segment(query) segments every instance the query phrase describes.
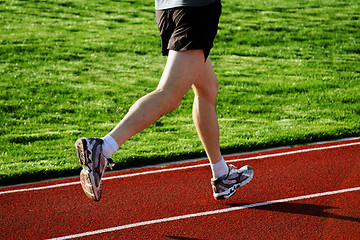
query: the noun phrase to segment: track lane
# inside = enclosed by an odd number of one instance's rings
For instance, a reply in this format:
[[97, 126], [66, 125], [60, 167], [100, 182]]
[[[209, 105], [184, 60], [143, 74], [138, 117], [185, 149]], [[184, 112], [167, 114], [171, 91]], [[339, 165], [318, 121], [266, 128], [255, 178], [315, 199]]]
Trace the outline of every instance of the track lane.
[[[237, 205], [242, 205], [309, 194], [321, 191], [327, 191], [355, 187], [360, 180], [358, 159], [360, 147], [356, 144], [339, 148], [321, 149], [314, 151], [308, 151], [273, 157], [268, 154], [273, 154], [313, 148], [315, 146], [304, 146], [296, 148], [281, 149], [241, 155], [240, 158], [264, 157], [235, 163], [238, 165], [251, 164], [255, 170], [255, 177], [253, 182], [243, 188], [233, 197], [226, 201], [218, 202], [212, 199], [210, 182], [211, 172], [207, 166], [157, 173], [140, 175], [124, 178], [109, 179], [103, 182], [104, 190], [104, 198], [98, 203], [89, 201], [82, 192], [81, 188], [78, 184], [41, 190], [0, 194], [1, 208], [1, 223], [5, 230], [1, 233], [0, 237], [12, 236], [16, 239], [30, 239], [36, 234], [38, 239], [57, 237], [130, 224], [145, 221], [227, 208]], [[195, 232], [194, 227], [186, 229], [180, 226], [188, 226], [188, 220], [204, 232], [208, 225], [213, 229], [220, 228], [212, 220], [215, 216], [205, 216], [187, 220], [185, 219], [168, 223], [163, 223], [131, 229], [102, 234], [101, 238], [135, 237], [140, 233], [153, 239], [160, 239], [176, 237], [177, 228], [183, 229], [179, 232]], [[131, 173], [166, 169], [175, 167], [172, 165], [106, 174], [107, 178]], [[248, 209], [240, 212], [216, 214], [215, 219], [219, 220], [219, 216], [237, 215], [236, 219], [243, 219], [248, 213], [258, 215], [259, 209]], [[245, 226], [243, 221], [235, 221], [235, 226], [223, 227], [227, 229], [237, 229], [236, 233], [241, 233], [239, 228], [252, 226]], [[261, 209], [262, 214], [268, 214], [276, 218], [287, 214], [279, 211], [265, 211]], [[359, 202], [359, 192], [353, 194], [347, 193], [340, 196], [350, 196], [347, 201]], [[197, 162], [176, 164], [176, 167], [205, 164], [206, 160]], [[10, 188], [1, 188], [0, 192], [23, 188], [23, 185]], [[331, 208], [326, 211], [345, 211], [343, 206], [339, 208]], [[27, 187], [37, 187], [46, 185], [46, 183], [38, 183]], [[359, 210], [350, 219], [359, 220]], [[333, 146], [334, 143], [316, 145], [315, 147]], [[68, 179], [53, 182], [72, 182], [78, 180], [72, 179]], [[342, 142], [347, 144], [359, 142], [359, 139]], [[316, 206], [332, 207], [331, 202], [327, 205], [321, 204]], [[168, 232], [156, 230], [158, 225]], [[164, 232], [159, 235], [148, 234], [154, 232]], [[317, 217], [304, 215], [311, 220]], [[346, 226], [352, 225], [345, 218]], [[189, 237], [198, 236], [189, 234], [182, 235]], [[342, 220], [329, 218], [332, 222]], [[239, 158], [239, 156], [233, 156], [226, 159]], [[343, 204], [334, 200], [334, 204]], [[260, 224], [259, 229], [266, 227]], [[334, 178], [334, 173], [339, 174]], [[334, 232], [327, 230], [329, 234]], [[289, 214], [293, 216], [298, 214]]]
[[[135, 228], [139, 229], [141, 227], [166, 223], [167, 224], [174, 221], [189, 220], [193, 218], [199, 218], [211, 215], [218, 215], [224, 213], [230, 213], [234, 211], [240, 211], [248, 208], [266, 210], [270, 209], [272, 211], [287, 212], [295, 214], [300, 214], [321, 217], [323, 216], [332, 218], [359, 222], [359, 219], [354, 217], [347, 217], [331, 213], [326, 213], [325, 210], [335, 208], [311, 204], [288, 203], [292, 201], [300, 201], [306, 199], [316, 198], [357, 191], [360, 191], [360, 187], [357, 188], [345, 189], [302, 196], [292, 197], [294, 198], [281, 199], [265, 202], [249, 204], [234, 204], [230, 207], [212, 211], [196, 213], [185, 215], [166, 218], [151, 220], [104, 229], [66, 236], [52, 239], [53, 240], [60, 240], [71, 239], [96, 235]], [[177, 226], [171, 227], [171, 232], [173, 233]], [[223, 234], [218, 237], [219, 238], [229, 237]], [[203, 230], [199, 233], [204, 237], [204, 232]], [[154, 236], [149, 236], [149, 238], [154, 239]], [[155, 226], [160, 231], [159, 226]], [[229, 224], [230, 226], [234, 226], [234, 224]], [[162, 226], [160, 227], [166, 229], [166, 227]], [[211, 230], [210, 234], [214, 234]], [[122, 233], [122, 238], [125, 238]]]

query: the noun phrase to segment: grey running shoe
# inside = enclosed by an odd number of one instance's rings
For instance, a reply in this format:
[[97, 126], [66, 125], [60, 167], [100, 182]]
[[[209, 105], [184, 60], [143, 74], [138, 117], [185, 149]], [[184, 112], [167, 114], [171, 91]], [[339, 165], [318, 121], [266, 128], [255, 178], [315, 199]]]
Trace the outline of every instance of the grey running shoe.
[[109, 165], [110, 169], [114, 166], [113, 160], [104, 156], [102, 150], [103, 139], [99, 138], [81, 138], [76, 141], [75, 145], [78, 159], [83, 168], [80, 174], [80, 179], [81, 185], [86, 195], [90, 198], [96, 201], [99, 201], [101, 197], [101, 178]]
[[247, 165], [242, 167], [239, 169], [232, 165], [229, 165], [229, 170], [228, 174], [216, 179], [212, 179], [211, 182], [212, 180], [213, 195], [216, 200], [220, 200], [229, 198], [230, 197], [236, 192], [236, 188], [241, 187], [245, 185], [251, 181], [254, 175], [254, 171], [253, 171], [252, 167]]

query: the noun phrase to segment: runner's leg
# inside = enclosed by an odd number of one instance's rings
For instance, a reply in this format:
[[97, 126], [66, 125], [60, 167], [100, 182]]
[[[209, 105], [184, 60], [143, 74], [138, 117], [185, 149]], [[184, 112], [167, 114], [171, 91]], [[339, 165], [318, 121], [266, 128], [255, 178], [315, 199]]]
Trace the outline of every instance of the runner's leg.
[[199, 75], [199, 70], [204, 66], [204, 56], [202, 50], [174, 51], [170, 50], [167, 62], [162, 76], [157, 89], [141, 98], [133, 105], [125, 116], [119, 123], [110, 133], [110, 134], [120, 146], [131, 137], [144, 129], [156, 121], [162, 116], [176, 109], [179, 105], [183, 97], [188, 91]]
[[216, 112], [216, 99], [218, 92], [218, 81], [212, 66], [210, 59], [207, 59], [202, 68], [199, 69], [199, 73], [198, 77], [192, 86], [195, 94], [194, 102], [193, 107], [193, 118], [197, 131], [205, 149], [209, 159], [212, 164], [214, 164], [220, 161], [222, 157], [220, 150], [219, 143], [219, 131], [218, 120]]

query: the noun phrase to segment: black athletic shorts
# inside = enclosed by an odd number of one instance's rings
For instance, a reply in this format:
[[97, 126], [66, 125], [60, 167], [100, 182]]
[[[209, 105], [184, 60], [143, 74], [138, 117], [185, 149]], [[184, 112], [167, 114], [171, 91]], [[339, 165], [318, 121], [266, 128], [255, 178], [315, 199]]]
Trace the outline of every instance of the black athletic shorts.
[[203, 49], [204, 52], [205, 62], [213, 46], [213, 42], [217, 32], [219, 20], [221, 13], [221, 1], [219, 0], [206, 6], [196, 7], [181, 7], [162, 10], [156, 10], [156, 20], [162, 42], [162, 53], [164, 56], [168, 55], [169, 50], [182, 51], [186, 50]]

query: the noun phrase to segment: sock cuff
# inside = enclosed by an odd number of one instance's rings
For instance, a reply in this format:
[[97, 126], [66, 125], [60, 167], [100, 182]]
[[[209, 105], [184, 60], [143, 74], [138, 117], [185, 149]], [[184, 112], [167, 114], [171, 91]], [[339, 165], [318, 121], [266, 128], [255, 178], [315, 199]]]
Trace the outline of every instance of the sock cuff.
[[225, 161], [223, 157], [220, 161], [214, 164], [211, 164], [211, 168], [213, 173], [213, 177], [216, 178], [222, 177], [224, 175], [228, 174], [228, 166]]
[[108, 134], [103, 138], [104, 142], [103, 147], [103, 152], [106, 157], [111, 157], [119, 148], [119, 146], [115, 140], [112, 136]]
[[117, 143], [114, 138], [110, 135], [109, 134], [107, 135], [103, 138], [105, 143], [110, 145], [114, 150], [117, 150], [119, 147]]

